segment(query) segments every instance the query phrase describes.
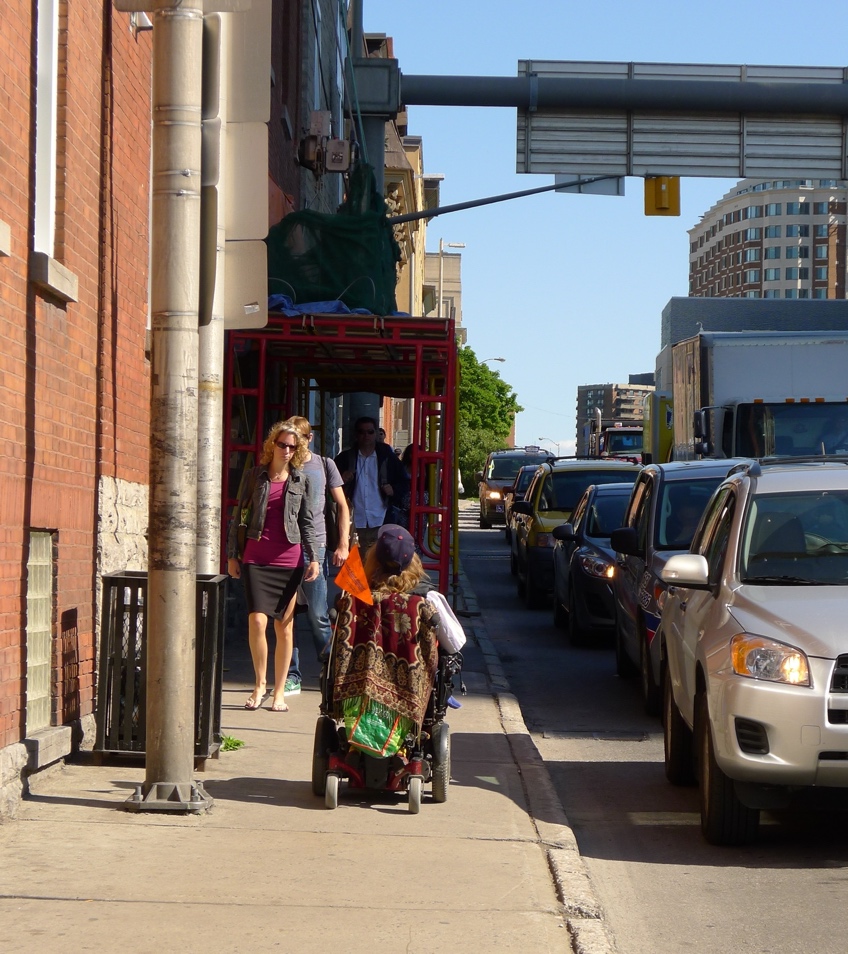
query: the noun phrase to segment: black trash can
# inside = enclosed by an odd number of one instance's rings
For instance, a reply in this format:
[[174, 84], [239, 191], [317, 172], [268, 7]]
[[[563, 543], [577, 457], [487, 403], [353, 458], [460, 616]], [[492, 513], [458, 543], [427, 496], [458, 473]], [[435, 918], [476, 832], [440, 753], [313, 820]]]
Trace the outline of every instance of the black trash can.
[[[94, 752], [98, 754], [144, 754], [146, 741], [146, 667], [147, 625], [145, 611], [148, 581], [146, 572], [130, 571], [103, 577], [102, 628], [97, 693], [96, 736]], [[217, 755], [221, 737], [221, 704], [227, 575], [201, 575], [197, 577], [196, 597], [195, 762]]]

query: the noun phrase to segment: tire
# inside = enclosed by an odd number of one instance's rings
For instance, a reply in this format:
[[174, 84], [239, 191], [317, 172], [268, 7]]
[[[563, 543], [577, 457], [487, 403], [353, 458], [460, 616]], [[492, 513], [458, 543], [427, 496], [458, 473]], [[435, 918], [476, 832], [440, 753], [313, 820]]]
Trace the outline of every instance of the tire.
[[408, 789], [408, 807], [410, 814], [417, 814], [420, 812], [422, 791], [422, 780], [421, 776], [413, 776], [409, 778]]
[[335, 722], [327, 716], [320, 716], [316, 725], [313, 750], [312, 773], [312, 790], [314, 795], [319, 796], [325, 795], [326, 787], [326, 776], [329, 769], [329, 754], [337, 748], [337, 734]]
[[510, 530], [508, 525], [505, 526], [504, 535], [505, 542], [508, 546], [510, 543]]
[[339, 776], [334, 774], [326, 775], [325, 805], [328, 809], [335, 810], [338, 806], [339, 786], [340, 780]]
[[512, 550], [510, 550], [510, 572], [513, 577], [516, 577], [518, 573], [517, 562], [516, 556]]
[[651, 663], [650, 652], [646, 633], [643, 626], [639, 626], [640, 650], [640, 674], [644, 706], [645, 712], [649, 715], [660, 716], [662, 702], [660, 689], [655, 680]]
[[706, 693], [702, 692], [696, 699], [696, 741], [698, 757], [699, 791], [702, 835], [710, 844], [731, 846], [748, 844], [756, 840], [759, 826], [759, 810], [747, 808], [736, 796], [734, 782], [721, 770], [715, 759]]
[[443, 803], [447, 801], [451, 767], [449, 726], [445, 723], [441, 723], [434, 728], [432, 737], [433, 749], [433, 761], [432, 794], [433, 800], [438, 803]]
[[486, 518], [484, 514], [484, 510], [481, 505], [481, 508], [479, 522], [479, 527], [482, 529], [491, 529], [492, 524], [490, 520]]
[[617, 619], [616, 619], [614, 635], [615, 651], [616, 673], [620, 678], [630, 679], [636, 675], [636, 668], [627, 654], [623, 644], [622, 634]]
[[683, 719], [674, 698], [671, 679], [665, 666], [662, 680], [663, 696], [664, 762], [666, 779], [673, 785], [682, 786], [692, 785], [695, 781], [693, 734]]

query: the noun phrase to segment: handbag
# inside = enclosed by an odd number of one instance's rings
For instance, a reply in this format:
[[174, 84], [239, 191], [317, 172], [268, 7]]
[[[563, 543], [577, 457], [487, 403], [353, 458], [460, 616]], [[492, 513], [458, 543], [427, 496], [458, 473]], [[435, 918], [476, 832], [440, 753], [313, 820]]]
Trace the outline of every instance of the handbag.
[[339, 547], [338, 512], [338, 506], [331, 494], [331, 490], [329, 484], [329, 474], [327, 458], [322, 458], [326, 477], [325, 488], [325, 495], [324, 516], [326, 535], [326, 547], [328, 554], [333, 552]]

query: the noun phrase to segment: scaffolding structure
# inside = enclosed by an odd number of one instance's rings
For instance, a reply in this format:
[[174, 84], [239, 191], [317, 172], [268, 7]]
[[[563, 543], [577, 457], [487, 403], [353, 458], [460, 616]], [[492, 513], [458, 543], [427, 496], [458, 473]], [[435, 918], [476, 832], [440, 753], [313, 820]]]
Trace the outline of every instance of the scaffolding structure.
[[[363, 391], [387, 397], [412, 399], [412, 483], [410, 527], [431, 580], [446, 594], [457, 590], [457, 505], [456, 488], [457, 350], [454, 320], [345, 314], [312, 314], [291, 316], [271, 312], [265, 329], [229, 332], [226, 357], [224, 473], [223, 480], [225, 514], [230, 515], [247, 474], [259, 457], [265, 434], [273, 423], [296, 413], [310, 418], [317, 436], [316, 452], [334, 446], [327, 438], [335, 422], [322, 419], [328, 399]], [[319, 408], [322, 420], [312, 420], [310, 409]]]

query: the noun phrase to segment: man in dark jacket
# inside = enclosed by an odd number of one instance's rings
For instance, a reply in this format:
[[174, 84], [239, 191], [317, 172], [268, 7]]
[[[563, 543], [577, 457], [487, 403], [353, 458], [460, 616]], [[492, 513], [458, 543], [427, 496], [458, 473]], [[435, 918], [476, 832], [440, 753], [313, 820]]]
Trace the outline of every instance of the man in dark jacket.
[[363, 553], [376, 539], [377, 531], [385, 521], [387, 509], [393, 498], [401, 494], [405, 480], [405, 475], [401, 464], [391, 447], [377, 441], [378, 423], [372, 417], [361, 417], [354, 424], [355, 445], [341, 452], [335, 460], [344, 482], [344, 489], [353, 509], [352, 519]]

